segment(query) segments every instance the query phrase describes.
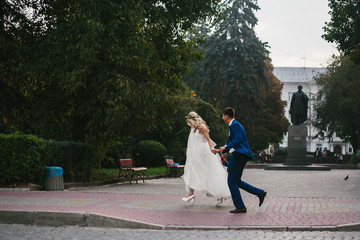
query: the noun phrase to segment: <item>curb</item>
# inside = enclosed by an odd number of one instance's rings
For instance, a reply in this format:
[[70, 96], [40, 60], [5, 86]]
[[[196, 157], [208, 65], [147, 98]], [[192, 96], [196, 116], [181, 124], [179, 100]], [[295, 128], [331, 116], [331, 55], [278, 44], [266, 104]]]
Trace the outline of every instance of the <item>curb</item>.
[[112, 228], [146, 229], [157, 230], [199, 230], [203, 231], [236, 230], [250, 230], [273, 231], [360, 231], [360, 223], [349, 224], [333, 226], [180, 226], [155, 224], [139, 221], [122, 218], [117, 218], [109, 216], [83, 212], [67, 212], [45, 211], [16, 211], [0, 210], [0, 224], [20, 224], [29, 225], [50, 226], [54, 227], [65, 226], [93, 227]]
[[147, 229], [156, 229], [161, 230], [165, 229], [165, 226], [138, 221], [122, 218], [116, 218], [104, 215], [82, 212], [67, 212], [45, 211], [14, 211], [0, 210], [0, 224], [23, 224], [28, 225], [51, 226], [55, 227], [64, 226], [98, 227], [113, 228]]

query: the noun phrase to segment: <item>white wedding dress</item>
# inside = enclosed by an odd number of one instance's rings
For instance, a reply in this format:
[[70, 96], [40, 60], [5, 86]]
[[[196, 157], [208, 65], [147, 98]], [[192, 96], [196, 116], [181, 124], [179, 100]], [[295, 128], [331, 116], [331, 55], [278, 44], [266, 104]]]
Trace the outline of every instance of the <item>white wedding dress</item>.
[[[200, 191], [204, 192], [213, 197], [218, 198], [225, 198], [230, 197], [230, 192], [227, 183], [228, 172], [222, 164], [219, 154], [213, 154], [205, 137], [197, 129], [194, 133], [194, 128], [191, 128], [188, 140], [186, 155], [186, 160], [183, 177], [186, 185], [186, 190], [189, 194], [189, 188], [195, 189], [195, 192]], [[216, 145], [213, 141], [213, 147]]]

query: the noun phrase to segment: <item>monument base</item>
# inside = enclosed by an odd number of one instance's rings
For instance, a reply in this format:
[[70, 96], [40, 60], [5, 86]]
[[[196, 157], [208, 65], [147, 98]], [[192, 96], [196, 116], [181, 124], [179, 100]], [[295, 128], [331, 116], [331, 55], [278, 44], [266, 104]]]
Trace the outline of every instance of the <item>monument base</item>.
[[301, 124], [303, 125], [297, 125], [289, 126], [288, 129], [288, 156], [285, 164], [288, 165], [308, 165], [311, 163], [306, 160], [306, 125]]
[[284, 164], [273, 165], [267, 166], [263, 170], [290, 170], [313, 171], [330, 171], [331, 169], [325, 166], [315, 166], [311, 165], [310, 161], [306, 157], [306, 125], [302, 124], [298, 125], [289, 126], [288, 131], [288, 156]]

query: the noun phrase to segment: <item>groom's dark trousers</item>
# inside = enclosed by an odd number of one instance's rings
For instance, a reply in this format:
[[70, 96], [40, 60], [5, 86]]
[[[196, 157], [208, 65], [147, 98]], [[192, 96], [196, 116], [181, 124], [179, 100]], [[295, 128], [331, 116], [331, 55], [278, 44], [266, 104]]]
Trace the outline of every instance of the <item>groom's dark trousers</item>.
[[259, 196], [265, 191], [261, 189], [259, 189], [241, 180], [243, 170], [247, 162], [247, 161], [251, 159], [250, 157], [246, 155], [241, 153], [233, 152], [228, 166], [228, 185], [230, 190], [234, 205], [235, 205], [236, 209], [240, 209], [245, 208], [245, 206], [241, 196], [239, 188], [240, 188], [252, 194]]

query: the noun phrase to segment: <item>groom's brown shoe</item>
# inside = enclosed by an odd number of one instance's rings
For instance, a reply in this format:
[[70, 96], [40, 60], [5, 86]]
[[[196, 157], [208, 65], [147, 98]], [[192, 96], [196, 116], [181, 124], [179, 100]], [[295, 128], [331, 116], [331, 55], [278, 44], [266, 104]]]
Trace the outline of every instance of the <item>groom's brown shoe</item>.
[[267, 192], [264, 191], [259, 197], [259, 208], [261, 206], [266, 196]]
[[246, 213], [247, 211], [247, 209], [246, 208], [243, 208], [239, 209], [235, 209], [230, 211], [230, 213]]

